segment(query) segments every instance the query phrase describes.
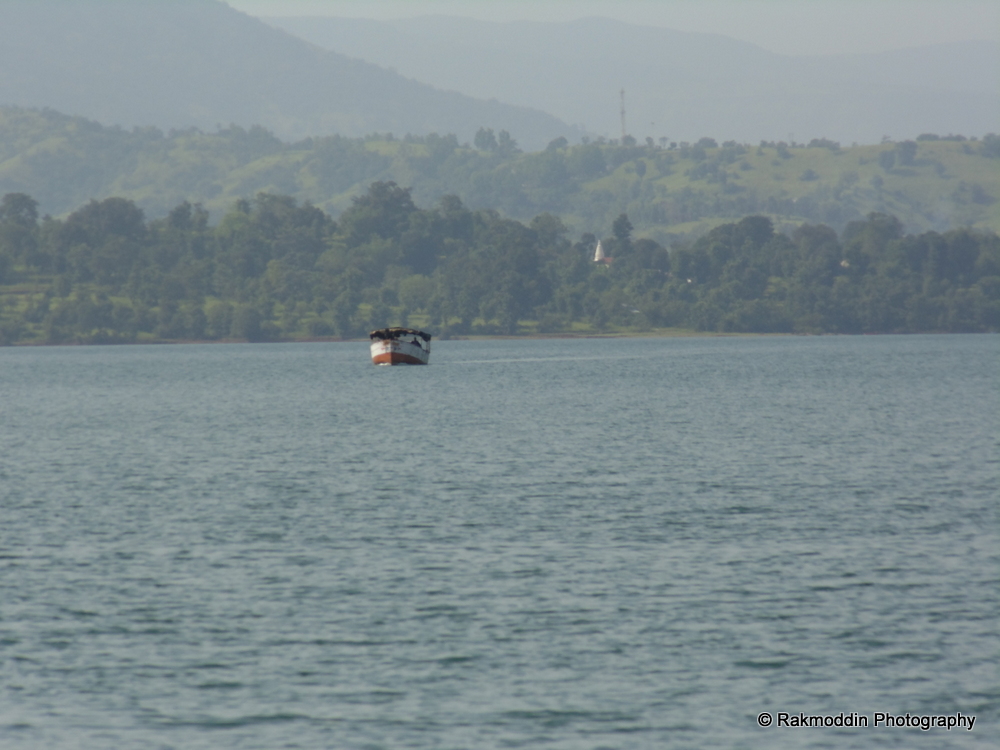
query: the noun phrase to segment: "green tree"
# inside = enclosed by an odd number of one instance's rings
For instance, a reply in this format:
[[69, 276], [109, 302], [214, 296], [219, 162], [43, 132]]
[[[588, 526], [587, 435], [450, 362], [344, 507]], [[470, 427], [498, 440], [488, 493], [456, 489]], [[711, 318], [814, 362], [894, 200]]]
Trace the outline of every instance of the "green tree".
[[898, 163], [903, 166], [910, 166], [914, 164], [917, 155], [918, 145], [915, 141], [904, 141], [896, 144], [895, 152]]
[[38, 240], [38, 203], [28, 195], [21, 193], [7, 193], [0, 201], [0, 254], [6, 255], [10, 263], [16, 262], [28, 265], [38, 265], [40, 258], [36, 255]]
[[632, 232], [634, 229], [626, 213], [622, 213], [617, 217], [612, 226], [613, 236], [620, 242], [625, 243], [630, 241]]
[[435, 284], [430, 278], [418, 274], [406, 277], [400, 282], [399, 293], [399, 300], [408, 311], [419, 311], [426, 310], [430, 305], [435, 289]]
[[242, 339], [251, 342], [263, 341], [262, 317], [257, 309], [247, 304], [241, 304], [234, 309], [231, 333], [232, 338]]
[[476, 134], [473, 141], [476, 148], [482, 151], [493, 152], [498, 150], [499, 145], [492, 129], [488, 128], [480, 127]]
[[516, 142], [511, 136], [509, 132], [505, 130], [500, 130], [498, 137], [497, 151], [501, 156], [508, 157], [521, 152]]
[[57, 238], [57, 252], [73, 275], [74, 280], [80, 282], [92, 281], [119, 289], [124, 285], [138, 259], [140, 248], [147, 238], [147, 229], [142, 211], [130, 200], [113, 197], [100, 201], [92, 200], [86, 206], [71, 214], [61, 226]]
[[352, 199], [352, 206], [343, 213], [340, 219], [340, 227], [349, 247], [355, 247], [369, 240], [374, 236], [384, 239], [398, 239], [409, 224], [409, 218], [417, 209], [413, 202], [410, 188], [401, 188], [393, 181], [381, 182], [372, 183], [366, 194]]

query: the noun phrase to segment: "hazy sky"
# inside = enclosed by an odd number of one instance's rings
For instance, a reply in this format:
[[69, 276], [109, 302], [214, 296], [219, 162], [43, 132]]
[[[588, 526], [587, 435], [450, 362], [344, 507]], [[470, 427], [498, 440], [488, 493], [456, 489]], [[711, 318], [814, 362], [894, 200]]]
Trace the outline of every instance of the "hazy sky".
[[459, 16], [498, 21], [522, 20], [559, 21], [591, 16], [609, 17], [632, 23], [660, 26], [685, 31], [717, 33], [751, 42], [771, 51], [786, 54], [819, 54], [884, 51], [940, 42], [987, 39], [1000, 41], [1000, 3], [996, 0], [226, 0], [232, 7], [257, 16], [329, 15], [380, 19], [402, 18], [432, 14]]

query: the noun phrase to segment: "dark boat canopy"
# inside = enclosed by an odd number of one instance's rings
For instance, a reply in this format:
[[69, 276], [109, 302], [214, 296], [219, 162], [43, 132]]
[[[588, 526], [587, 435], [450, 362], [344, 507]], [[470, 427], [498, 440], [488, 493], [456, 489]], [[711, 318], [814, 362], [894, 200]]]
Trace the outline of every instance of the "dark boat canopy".
[[382, 340], [397, 339], [401, 337], [413, 335], [422, 338], [425, 342], [429, 342], [432, 337], [430, 334], [415, 329], [398, 327], [393, 327], [374, 330], [369, 334], [371, 340]]

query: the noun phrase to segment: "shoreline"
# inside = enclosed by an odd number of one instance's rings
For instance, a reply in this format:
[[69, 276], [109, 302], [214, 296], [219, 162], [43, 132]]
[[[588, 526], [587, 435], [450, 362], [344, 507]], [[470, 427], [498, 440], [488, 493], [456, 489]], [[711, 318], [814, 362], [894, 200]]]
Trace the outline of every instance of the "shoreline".
[[[693, 331], [682, 329], [658, 329], [644, 332], [540, 333], [505, 335], [475, 334], [434, 337], [436, 341], [536, 340], [583, 339], [641, 338], [795, 337], [823, 337], [945, 335], [988, 335], [997, 333], [991, 331], [962, 333], [935, 331], [913, 332], [829, 333], [779, 332], [729, 332]], [[72, 342], [49, 343], [41, 342], [18, 342], [9, 344], [1, 348], [66, 347], [127, 346], [151, 346], [237, 344], [366, 343], [370, 340], [366, 337], [344, 339], [332, 337], [281, 339], [253, 341], [242, 339], [188, 339], [140, 341], [96, 342], [92, 343]]]

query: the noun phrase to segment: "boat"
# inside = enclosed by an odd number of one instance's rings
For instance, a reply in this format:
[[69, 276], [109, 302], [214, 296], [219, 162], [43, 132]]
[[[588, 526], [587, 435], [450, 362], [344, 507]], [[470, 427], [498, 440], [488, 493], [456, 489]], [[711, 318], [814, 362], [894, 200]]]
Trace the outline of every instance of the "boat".
[[431, 347], [431, 334], [411, 328], [393, 327], [378, 329], [370, 332], [371, 344], [370, 348], [373, 363], [377, 365], [420, 364], [427, 364], [429, 359]]

